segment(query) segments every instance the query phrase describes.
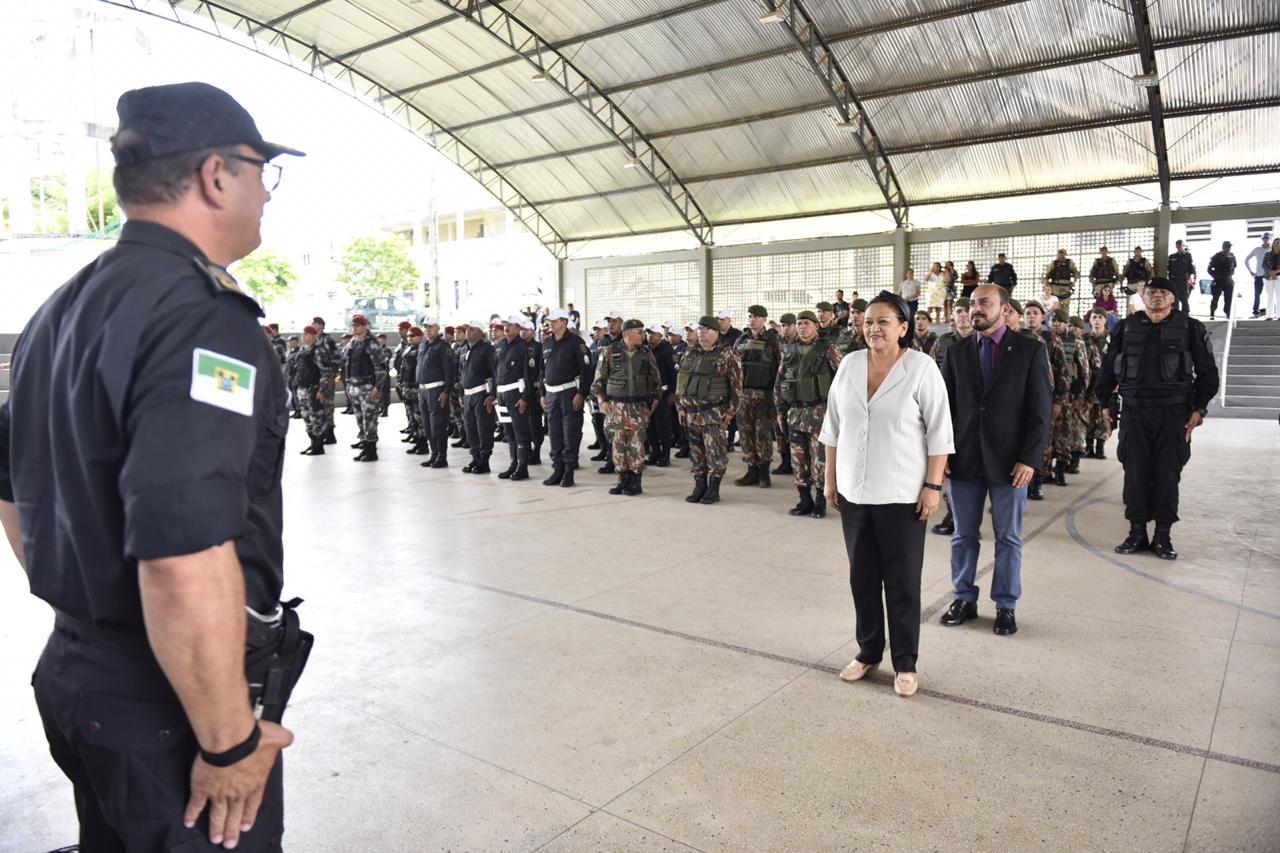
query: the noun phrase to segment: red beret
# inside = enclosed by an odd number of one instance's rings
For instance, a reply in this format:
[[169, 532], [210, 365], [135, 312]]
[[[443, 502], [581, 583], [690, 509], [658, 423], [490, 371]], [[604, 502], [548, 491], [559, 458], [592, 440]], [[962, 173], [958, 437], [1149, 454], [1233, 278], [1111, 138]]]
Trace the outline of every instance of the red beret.
[[314, 326], [309, 325], [303, 328], [303, 334], [319, 335], [319, 330]]
[[405, 330], [410, 329], [412, 325], [409, 321], [401, 321], [398, 325], [398, 329]]
[[357, 314], [352, 317], [351, 322], [352, 325], [369, 325], [369, 322], [366, 316], [362, 314]]
[[449, 335], [454, 335], [456, 330], [454, 326], [445, 326], [444, 332]]
[[423, 336], [423, 330], [415, 326], [409, 327], [409, 337], [417, 336], [419, 337]]

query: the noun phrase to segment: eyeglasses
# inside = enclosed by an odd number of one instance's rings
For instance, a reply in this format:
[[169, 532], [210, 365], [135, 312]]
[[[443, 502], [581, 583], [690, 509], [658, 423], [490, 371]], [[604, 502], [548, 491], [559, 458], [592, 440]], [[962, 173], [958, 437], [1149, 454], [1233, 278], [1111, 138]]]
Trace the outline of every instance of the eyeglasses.
[[259, 166], [260, 170], [262, 185], [269, 192], [274, 192], [278, 187], [282, 178], [282, 166], [274, 163], [237, 154], [229, 154], [227, 158]]

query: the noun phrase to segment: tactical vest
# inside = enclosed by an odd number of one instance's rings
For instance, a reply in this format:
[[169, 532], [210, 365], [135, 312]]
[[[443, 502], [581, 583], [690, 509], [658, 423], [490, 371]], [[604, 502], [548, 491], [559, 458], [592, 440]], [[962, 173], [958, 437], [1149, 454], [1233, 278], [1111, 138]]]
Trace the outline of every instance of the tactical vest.
[[759, 338], [753, 338], [743, 333], [736, 346], [742, 362], [744, 388], [756, 390], [767, 390], [773, 387], [778, 366], [774, 359], [769, 345], [770, 341], [769, 333], [767, 332]]
[[[1125, 322], [1123, 347], [1115, 361], [1115, 373], [1121, 386], [1140, 386], [1144, 392], [1163, 391], [1172, 396], [1192, 393], [1194, 385], [1194, 365], [1189, 337], [1189, 323], [1185, 314], [1176, 311], [1163, 323], [1156, 326], [1144, 312], [1138, 312]], [[1158, 347], [1159, 376], [1143, 375], [1143, 354], [1150, 345]]]
[[608, 349], [608, 372], [605, 389], [605, 394], [611, 402], [634, 402], [647, 401], [656, 395], [659, 384], [658, 379], [647, 356], [650, 350], [647, 344], [640, 344], [629, 357], [620, 340], [610, 345]]
[[1066, 358], [1066, 371], [1068, 380], [1074, 382], [1081, 378], [1076, 355], [1082, 343], [1078, 336], [1070, 334], [1058, 336]]
[[1070, 259], [1054, 259], [1052, 266], [1052, 273], [1051, 278], [1054, 281], [1067, 282], [1071, 280], [1071, 264]]
[[683, 397], [709, 404], [724, 402], [729, 398], [729, 383], [726, 377], [716, 375], [716, 366], [723, 347], [719, 344], [708, 351], [701, 348], [690, 348], [683, 357], [677, 377], [676, 393], [678, 397]]
[[344, 380], [351, 381], [373, 379], [375, 374], [374, 365], [369, 349], [374, 344], [367, 338], [362, 342], [353, 339], [346, 352], [344, 371]]
[[295, 362], [296, 368], [296, 385], [303, 388], [309, 388], [319, 385], [321, 374], [317, 359], [318, 354], [314, 346], [301, 349]]
[[820, 338], [809, 344], [797, 341], [788, 345], [784, 353], [782, 368], [782, 383], [781, 388], [783, 399], [793, 405], [810, 405], [826, 402], [834, 374], [826, 356], [827, 350], [826, 342]]
[[1131, 284], [1143, 281], [1151, 280], [1151, 272], [1148, 260], [1145, 257], [1140, 259], [1131, 259], [1127, 266], [1126, 281]]

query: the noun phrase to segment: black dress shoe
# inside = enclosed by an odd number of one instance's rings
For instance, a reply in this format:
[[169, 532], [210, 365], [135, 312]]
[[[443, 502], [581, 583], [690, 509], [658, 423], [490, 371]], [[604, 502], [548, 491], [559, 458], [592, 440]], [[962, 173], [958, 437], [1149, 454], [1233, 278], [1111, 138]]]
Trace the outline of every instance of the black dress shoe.
[[941, 535], [954, 535], [954, 520], [952, 515], [949, 511], [943, 521], [932, 527], [932, 532]]
[[958, 626], [969, 620], [977, 617], [978, 613], [976, 602], [966, 602], [956, 599], [952, 603], [940, 619], [940, 623], [946, 626]]
[[1114, 552], [1121, 554], [1131, 554], [1143, 551], [1149, 550], [1150, 546], [1145, 526], [1132, 524], [1128, 537], [1119, 545], [1115, 547]]
[[1150, 549], [1155, 556], [1164, 560], [1176, 560], [1178, 555], [1171, 542], [1169, 528], [1165, 528], [1157, 526], [1155, 533], [1152, 538], [1150, 545]]
[[993, 633], [1002, 636], [1007, 636], [1015, 634], [1018, 630], [1016, 625], [1015, 612], [1012, 608], [998, 608], [995, 623], [993, 627]]

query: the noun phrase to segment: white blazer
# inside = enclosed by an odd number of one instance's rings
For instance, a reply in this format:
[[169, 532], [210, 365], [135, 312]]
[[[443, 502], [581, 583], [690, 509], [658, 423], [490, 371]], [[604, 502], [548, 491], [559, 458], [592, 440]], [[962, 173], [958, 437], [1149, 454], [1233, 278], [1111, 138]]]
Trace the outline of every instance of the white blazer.
[[825, 419], [819, 438], [824, 445], [836, 447], [836, 485], [841, 498], [857, 504], [916, 504], [926, 475], [928, 456], [954, 453], [953, 427], [945, 382], [932, 358], [916, 350], [907, 350], [891, 370], [869, 403], [867, 397], [868, 350], [851, 352], [842, 361], [830, 388]]

